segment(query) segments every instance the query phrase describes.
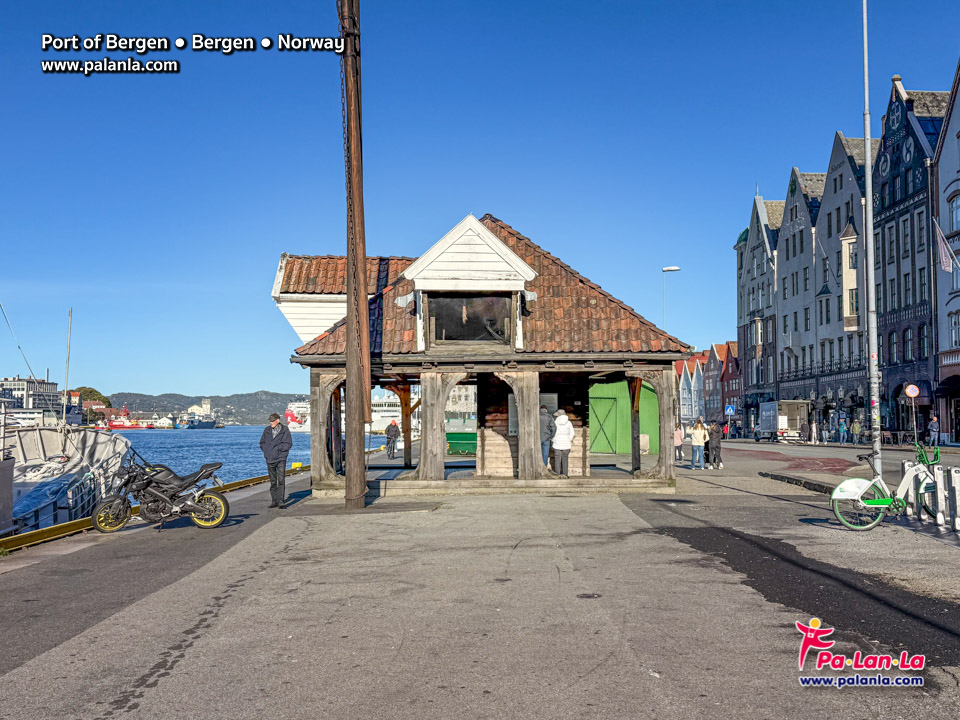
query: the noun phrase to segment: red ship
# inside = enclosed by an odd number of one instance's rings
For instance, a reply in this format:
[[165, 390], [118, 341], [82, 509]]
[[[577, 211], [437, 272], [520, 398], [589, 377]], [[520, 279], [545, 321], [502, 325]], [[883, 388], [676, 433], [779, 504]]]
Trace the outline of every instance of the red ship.
[[142, 423], [136, 419], [130, 419], [130, 414], [125, 403], [118, 418], [108, 422], [108, 427], [112, 430], [154, 429], [153, 424]]

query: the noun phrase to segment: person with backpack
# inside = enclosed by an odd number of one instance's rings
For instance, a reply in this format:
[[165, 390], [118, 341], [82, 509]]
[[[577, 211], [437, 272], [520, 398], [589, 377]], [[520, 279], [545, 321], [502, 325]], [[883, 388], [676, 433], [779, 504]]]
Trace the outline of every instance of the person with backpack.
[[709, 440], [709, 461], [710, 469], [723, 469], [721, 453], [721, 446], [723, 434], [720, 425], [716, 422], [712, 422], [708, 430]]

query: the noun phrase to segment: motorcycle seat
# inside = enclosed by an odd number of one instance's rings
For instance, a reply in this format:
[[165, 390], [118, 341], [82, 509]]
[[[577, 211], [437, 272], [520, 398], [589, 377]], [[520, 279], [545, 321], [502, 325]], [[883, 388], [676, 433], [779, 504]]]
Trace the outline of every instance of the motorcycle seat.
[[154, 471], [154, 477], [157, 481], [180, 486], [187, 486], [195, 482], [202, 476], [213, 472], [221, 467], [221, 462], [203, 464], [199, 470], [184, 476], [179, 475], [166, 465], [153, 463], [152, 462], [151, 467]]

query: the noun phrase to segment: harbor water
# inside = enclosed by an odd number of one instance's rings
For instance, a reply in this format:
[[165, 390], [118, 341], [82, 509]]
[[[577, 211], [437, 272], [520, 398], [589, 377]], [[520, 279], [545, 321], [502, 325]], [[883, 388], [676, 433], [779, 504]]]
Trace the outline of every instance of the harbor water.
[[[132, 430], [114, 431], [129, 439], [134, 450], [148, 461], [166, 465], [179, 474], [193, 472], [206, 462], [222, 462], [223, 466], [217, 473], [223, 482], [232, 482], [266, 474], [266, 465], [258, 444], [264, 426], [231, 426], [222, 429], [192, 430]], [[293, 445], [288, 457], [288, 468], [290, 463], [300, 462], [305, 465], [310, 463], [310, 433], [292, 433]], [[384, 442], [383, 436], [367, 435], [367, 448], [379, 448]]]

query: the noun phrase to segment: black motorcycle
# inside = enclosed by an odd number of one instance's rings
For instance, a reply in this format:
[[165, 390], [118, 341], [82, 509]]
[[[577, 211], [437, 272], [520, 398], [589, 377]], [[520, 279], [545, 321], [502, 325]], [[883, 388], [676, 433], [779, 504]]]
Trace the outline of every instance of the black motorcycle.
[[229, 515], [229, 503], [221, 493], [199, 485], [211, 478], [218, 487], [224, 485], [214, 473], [223, 463], [208, 463], [190, 475], [180, 476], [165, 465], [145, 462], [137, 455], [121, 466], [116, 475], [114, 492], [99, 502], [93, 511], [93, 526], [102, 533], [116, 532], [124, 527], [132, 518], [134, 501], [139, 504], [139, 517], [149, 523], [160, 523], [178, 516], [190, 517], [194, 524], [202, 528], [215, 528], [222, 524]]

